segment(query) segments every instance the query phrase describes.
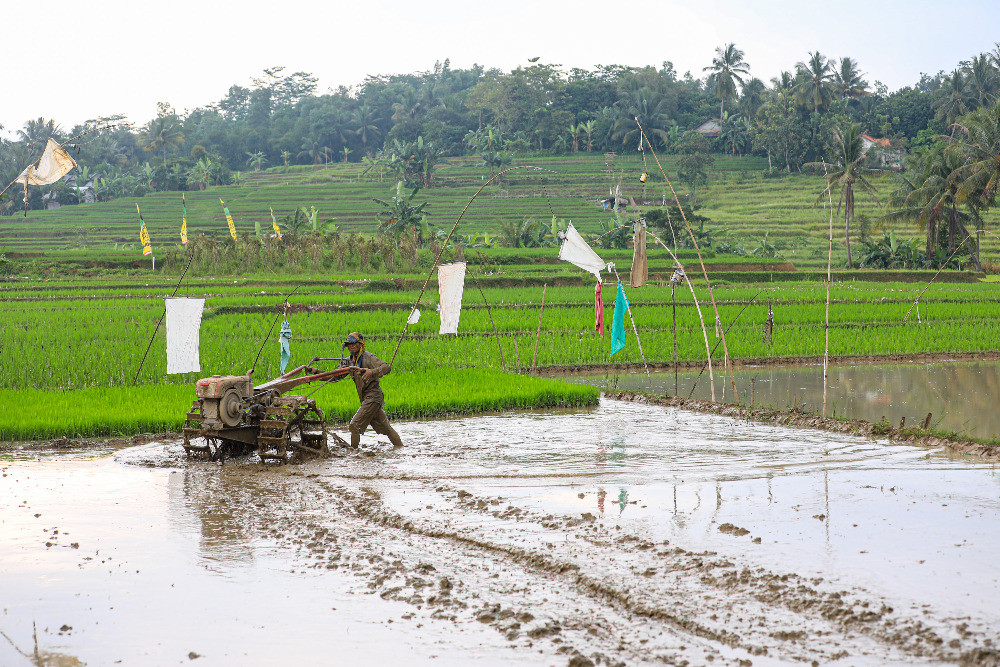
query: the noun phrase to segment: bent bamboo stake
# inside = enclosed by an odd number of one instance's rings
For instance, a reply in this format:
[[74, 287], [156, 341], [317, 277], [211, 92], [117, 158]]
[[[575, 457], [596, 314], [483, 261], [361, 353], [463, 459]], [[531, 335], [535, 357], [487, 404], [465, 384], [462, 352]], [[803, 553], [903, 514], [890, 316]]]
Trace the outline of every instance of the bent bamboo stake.
[[[713, 308], [717, 320], [721, 322], [721, 317], [714, 297], [714, 293], [700, 250], [699, 246], [674, 189], [670, 180], [667, 176], [639, 121], [635, 118], [639, 130], [657, 164], [662, 176], [670, 189], [697, 254], [706, 283]], [[735, 384], [735, 379], [730, 368], [728, 348], [724, 330], [721, 335], [724, 354], [724, 367], [729, 373], [737, 405], [739, 404], [739, 396]], [[712, 392], [712, 400], [715, 401], [714, 383], [713, 381]]]
[[547, 284], [543, 284], [543, 288], [539, 318], [533, 355], [531, 368], [531, 372], [534, 373], [536, 366], [538, 345], [539, 341], [545, 302], [545, 296]]
[[[724, 331], [726, 334], [731, 329], [750, 305], [752, 305], [763, 290], [761, 290], [751, 298], [751, 300], [744, 306], [733, 320], [729, 324]], [[704, 363], [698, 376], [692, 385], [688, 398], [692, 397], [698, 383], [705, 370], [706, 366]], [[711, 351], [713, 355], [721, 342], [721, 340], [712, 347]]]
[[[653, 391], [653, 387], [650, 372], [644, 354], [632, 312], [630, 303], [626, 296], [626, 306], [636, 339], [637, 343], [647, 376], [647, 377], [651, 394]], [[616, 269], [611, 265], [619, 284], [621, 282]]]
[[[689, 279], [684, 279], [691, 293], [699, 318], [703, 335], [706, 351], [706, 362], [708, 366], [711, 388], [711, 396], [713, 403], [715, 399], [714, 382], [714, 378], [711, 360], [712, 352], [702, 311], [694, 290]], [[655, 235], [647, 230], [647, 234], [657, 242], [670, 254], [678, 268], [684, 269], [676, 256], [664, 242]], [[675, 361], [675, 372], [676, 370], [676, 359]]]

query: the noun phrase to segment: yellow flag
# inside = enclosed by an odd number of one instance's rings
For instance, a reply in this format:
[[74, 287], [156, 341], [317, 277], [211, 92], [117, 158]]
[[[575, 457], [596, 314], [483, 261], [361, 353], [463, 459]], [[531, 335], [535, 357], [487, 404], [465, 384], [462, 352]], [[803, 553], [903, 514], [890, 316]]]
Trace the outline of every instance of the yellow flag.
[[137, 206], [137, 212], [139, 216], [141, 225], [140, 232], [140, 240], [143, 246], [143, 254], [144, 256], [152, 254], [149, 234], [142, 218], [138, 203]]
[[187, 231], [186, 208], [186, 201], [185, 196], [182, 192], [182, 224], [180, 236], [182, 245], [186, 244], [188, 242]]
[[231, 235], [234, 241], [237, 241], [237, 236], [235, 226], [233, 219], [227, 207], [222, 199], [220, 199], [220, 202], [223, 206], [224, 211], [228, 224]]
[[271, 207], [270, 211], [272, 219], [272, 224], [273, 228], [278, 240], [282, 240], [282, 235], [272, 208]]

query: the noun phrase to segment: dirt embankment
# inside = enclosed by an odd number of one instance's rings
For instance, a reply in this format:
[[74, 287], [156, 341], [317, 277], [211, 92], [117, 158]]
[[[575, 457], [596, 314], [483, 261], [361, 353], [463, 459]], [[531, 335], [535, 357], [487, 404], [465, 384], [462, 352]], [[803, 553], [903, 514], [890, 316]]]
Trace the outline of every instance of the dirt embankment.
[[[829, 364], [834, 365], [886, 364], [893, 363], [938, 363], [950, 361], [991, 361], [1000, 360], [1000, 351], [979, 352], [928, 353], [849, 356], [829, 356]], [[596, 374], [610, 371], [621, 372], [644, 372], [645, 366], [640, 363], [626, 364], [586, 364], [578, 365], [546, 366], [539, 369], [540, 374], [556, 376], [563, 374], [592, 372]], [[788, 356], [780, 357], [730, 359], [731, 365], [736, 368], [767, 366], [819, 365], [823, 363], [823, 356]], [[679, 361], [676, 368], [684, 370], [700, 369], [706, 365], [702, 359], [695, 361]], [[674, 365], [670, 363], [652, 363], [647, 366], [652, 371], [673, 371]]]
[[1000, 442], [969, 439], [954, 433], [936, 432], [924, 428], [919, 424], [915, 426], [894, 426], [886, 421], [872, 422], [861, 420], [843, 420], [811, 414], [798, 406], [782, 410], [770, 408], [760, 408], [679, 397], [658, 396], [637, 392], [606, 392], [605, 396], [613, 399], [673, 407], [774, 425], [822, 430], [934, 447], [946, 447], [963, 454], [977, 455], [1000, 460]]

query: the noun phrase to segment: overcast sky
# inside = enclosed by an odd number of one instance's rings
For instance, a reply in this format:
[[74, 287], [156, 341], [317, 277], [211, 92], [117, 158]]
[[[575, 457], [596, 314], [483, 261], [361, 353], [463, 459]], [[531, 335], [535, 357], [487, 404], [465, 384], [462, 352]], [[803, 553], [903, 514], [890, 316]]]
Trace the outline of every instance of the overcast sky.
[[173, 0], [155, 5], [126, 0], [52, 1], [30, 11], [31, 21], [4, 24], [0, 43], [8, 83], [0, 106], [0, 121], [7, 135], [33, 117], [54, 118], [66, 128], [96, 116], [124, 113], [138, 125], [155, 116], [157, 101], [168, 101], [180, 112], [219, 101], [232, 84], [246, 85], [266, 67], [284, 64], [288, 71], [307, 71], [319, 77], [319, 91], [359, 83], [365, 76], [431, 70], [435, 61], [449, 58], [454, 68], [477, 64], [509, 70], [538, 55], [542, 62], [589, 69], [598, 64], [657, 65], [669, 59], [680, 75], [689, 70], [699, 77], [719, 46], [731, 41], [744, 51], [753, 75], [766, 81], [816, 50], [830, 57], [855, 57], [870, 83], [880, 80], [892, 90], [915, 83], [921, 73], [953, 69], [959, 61], [992, 49], [1000, 39], [1000, 9], [996, 0], [913, 0], [817, 2], [810, 0], [717, 0], [710, 2], [659, 0], [625, 2], [510, 0], [498, 3], [450, 0], [345, 2], [306, 0], [291, 2]]

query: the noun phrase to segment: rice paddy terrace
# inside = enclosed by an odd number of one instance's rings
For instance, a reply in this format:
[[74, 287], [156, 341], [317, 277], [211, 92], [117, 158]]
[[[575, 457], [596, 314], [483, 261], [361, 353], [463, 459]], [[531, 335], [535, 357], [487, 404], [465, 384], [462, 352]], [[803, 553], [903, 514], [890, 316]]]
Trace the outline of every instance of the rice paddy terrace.
[[[652, 160], [637, 153], [610, 157], [600, 154], [579, 153], [571, 156], [522, 156], [500, 184], [488, 186], [465, 213], [458, 234], [466, 235], [497, 230], [502, 222], [530, 217], [545, 222], [553, 215], [570, 220], [583, 232], [598, 233], [600, 222], [610, 217], [598, 204], [620, 181], [622, 191], [651, 206], [673, 199]], [[764, 159], [716, 156], [707, 185], [698, 189], [699, 213], [708, 217], [716, 233], [729, 230], [722, 238], [745, 242], [749, 249], [763, 236], [779, 247], [780, 256], [800, 268], [825, 269], [829, 220], [823, 206], [814, 206], [823, 183], [821, 177], [802, 173], [768, 178]], [[280, 220], [299, 206], [317, 206], [320, 220], [335, 218], [342, 232], [374, 233], [379, 206], [372, 198], [390, 199], [394, 183], [363, 172], [362, 164], [339, 163], [331, 165], [279, 167], [245, 175], [239, 184], [186, 193], [189, 235], [204, 233], [223, 237], [229, 234], [219, 199], [227, 203], [240, 233], [252, 234], [254, 221], [269, 228], [271, 207]], [[67, 206], [51, 211], [30, 211], [28, 217], [0, 217], [0, 244], [9, 254], [96, 261], [138, 257], [136, 203], [140, 204], [156, 255], [180, 242], [180, 193], [172, 192], [88, 205]], [[430, 187], [420, 192], [417, 201], [428, 201], [429, 221], [439, 229], [448, 229], [489, 175], [474, 157], [457, 157], [439, 168]], [[841, 264], [847, 259], [842, 240], [842, 220], [834, 220], [834, 263]], [[876, 220], [881, 209], [859, 194], [856, 215]], [[661, 160], [679, 195], [690, 194], [676, 179], [675, 158], [668, 156]], [[986, 262], [1000, 253], [997, 237], [989, 234], [983, 239], [983, 257]], [[897, 232], [904, 237], [921, 237], [921, 231], [902, 226]], [[879, 181], [884, 197], [893, 185], [888, 175]], [[646, 184], [639, 184], [638, 175], [645, 170], [651, 174]]]

